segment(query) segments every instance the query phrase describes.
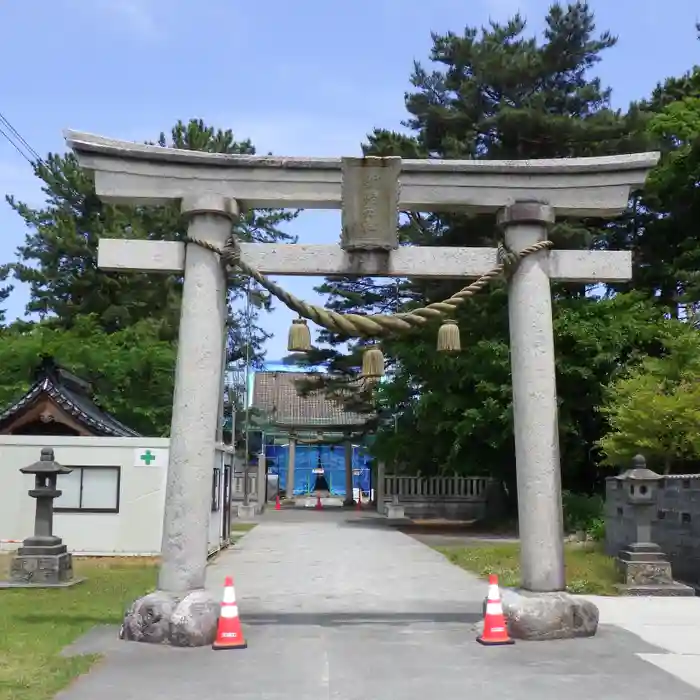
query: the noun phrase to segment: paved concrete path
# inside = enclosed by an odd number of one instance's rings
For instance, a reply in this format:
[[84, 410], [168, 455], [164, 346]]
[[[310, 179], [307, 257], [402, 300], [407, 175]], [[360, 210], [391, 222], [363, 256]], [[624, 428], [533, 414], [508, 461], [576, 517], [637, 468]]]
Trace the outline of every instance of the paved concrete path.
[[[613, 700], [643, 697], [647, 700], [697, 700], [697, 690], [660, 669], [656, 659], [676, 658], [621, 628], [604, 625], [594, 639], [544, 643], [519, 643], [510, 647], [483, 648], [475, 642], [475, 624], [480, 618], [485, 584], [450, 564], [439, 554], [406, 535], [377, 525], [375, 521], [332, 512], [292, 514], [272, 512], [233, 549], [221, 555], [209, 568], [209, 585], [220, 591], [225, 575], [233, 574], [249, 649], [216, 653], [208, 649], [183, 650], [115, 641], [114, 631], [96, 631], [93, 640], [82, 642], [83, 654], [100, 635], [107, 655], [99, 665], [58, 697], [64, 700], [180, 700], [198, 698], [205, 700], [367, 700], [462, 699], [467, 696], [502, 700], [585, 699], [599, 697]], [[602, 610], [611, 622], [624, 622], [624, 611], [613, 618], [618, 600]], [[673, 602], [693, 605], [694, 600]]]
[[598, 596], [585, 596], [599, 607], [601, 618], [606, 624], [617, 625], [636, 635], [645, 642], [656, 647], [655, 651], [640, 654], [640, 658], [664, 670], [700, 690], [700, 598], [666, 598], [644, 597], [606, 598]]

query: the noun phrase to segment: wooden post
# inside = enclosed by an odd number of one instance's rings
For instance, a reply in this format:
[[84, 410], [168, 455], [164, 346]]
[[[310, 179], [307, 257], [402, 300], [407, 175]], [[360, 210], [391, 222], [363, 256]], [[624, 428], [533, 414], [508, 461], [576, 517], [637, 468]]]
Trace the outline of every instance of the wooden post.
[[385, 463], [382, 461], [377, 461], [377, 479], [375, 487], [376, 506], [378, 514], [385, 514], [386, 511], [384, 502], [385, 498]]

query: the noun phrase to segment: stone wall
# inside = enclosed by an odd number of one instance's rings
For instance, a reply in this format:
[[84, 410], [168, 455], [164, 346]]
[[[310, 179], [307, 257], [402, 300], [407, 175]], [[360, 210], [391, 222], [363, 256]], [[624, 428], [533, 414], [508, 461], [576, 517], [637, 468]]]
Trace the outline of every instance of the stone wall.
[[[660, 483], [656, 499], [656, 514], [652, 524], [652, 540], [661, 547], [671, 562], [675, 579], [700, 584], [700, 474], [666, 476]], [[607, 478], [605, 511], [606, 529], [606, 550], [609, 555], [616, 556], [618, 552], [635, 539], [635, 523], [632, 513], [632, 508], [626, 501], [626, 495], [622, 482], [615, 477]]]

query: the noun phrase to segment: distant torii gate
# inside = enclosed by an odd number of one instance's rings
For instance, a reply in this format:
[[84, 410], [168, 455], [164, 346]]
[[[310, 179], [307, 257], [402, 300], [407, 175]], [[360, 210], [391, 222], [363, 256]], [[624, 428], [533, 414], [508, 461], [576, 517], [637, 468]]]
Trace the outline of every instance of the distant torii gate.
[[[107, 203], [131, 205], [157, 205], [178, 201], [189, 220], [188, 236], [222, 248], [231, 234], [231, 222], [243, 208], [343, 208], [344, 230], [342, 245], [240, 244], [243, 259], [264, 274], [281, 275], [471, 278], [485, 274], [497, 264], [496, 248], [396, 247], [396, 210], [497, 213], [509, 248], [515, 253], [544, 239], [556, 216], [613, 217], [625, 210], [631, 187], [641, 186], [659, 154], [650, 153], [592, 158], [509, 161], [402, 160], [398, 158], [296, 158], [210, 154], [123, 142], [78, 132], [67, 132], [66, 139], [82, 167], [94, 173], [96, 193]], [[225, 331], [227, 281], [218, 256], [200, 246], [176, 242], [101, 239], [98, 266], [105, 270], [184, 273], [184, 277], [159, 584], [161, 598], [142, 599], [132, 607], [132, 617], [143, 611], [138, 605], [170, 606], [204, 587], [210, 490]], [[556, 388], [550, 279], [591, 283], [626, 281], [632, 276], [630, 252], [557, 250], [538, 252], [522, 260], [509, 282], [509, 313], [522, 575], [523, 588], [539, 593], [565, 589]], [[171, 643], [207, 644], [206, 621], [188, 605], [185, 610], [190, 617], [170, 639]], [[153, 642], [158, 635], [133, 633], [131, 637]]]

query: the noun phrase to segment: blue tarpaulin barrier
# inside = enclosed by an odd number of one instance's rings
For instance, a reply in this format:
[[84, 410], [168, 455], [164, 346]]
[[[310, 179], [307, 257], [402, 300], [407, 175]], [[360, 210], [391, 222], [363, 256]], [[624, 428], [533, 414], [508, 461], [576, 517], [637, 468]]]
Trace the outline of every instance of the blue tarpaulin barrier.
[[[345, 496], [345, 449], [343, 444], [333, 445], [309, 445], [297, 444], [295, 454], [294, 496], [311, 493], [314, 489], [319, 474], [314, 473], [314, 469], [321, 468], [329, 489], [333, 495]], [[268, 473], [279, 476], [279, 489], [286, 492], [289, 449], [288, 445], [266, 445], [265, 451]], [[371, 484], [370, 465], [371, 459], [363, 446], [353, 446], [352, 456], [353, 488], [359, 488], [365, 493], [369, 492]]]

